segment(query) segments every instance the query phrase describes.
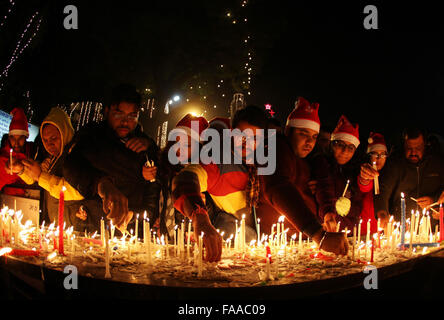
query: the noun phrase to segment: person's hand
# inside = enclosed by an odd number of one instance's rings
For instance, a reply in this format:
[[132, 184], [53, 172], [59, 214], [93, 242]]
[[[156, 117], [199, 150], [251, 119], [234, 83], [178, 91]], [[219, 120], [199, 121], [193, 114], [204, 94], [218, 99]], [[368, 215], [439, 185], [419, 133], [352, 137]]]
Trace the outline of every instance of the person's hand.
[[87, 218], [87, 211], [85, 210], [83, 205], [82, 204], [79, 208], [79, 209], [76, 213], [76, 217], [83, 221], [85, 221]]
[[316, 192], [317, 181], [316, 180], [312, 180], [308, 182], [308, 186], [312, 194], [314, 195]]
[[149, 167], [143, 166], [142, 169], [142, 174], [144, 178], [146, 181], [150, 181], [156, 178], [157, 171], [157, 167]]
[[98, 195], [102, 198], [103, 204], [103, 211], [107, 214], [107, 218], [111, 220], [113, 224], [123, 233], [126, 231], [127, 226], [129, 222], [132, 218], [132, 212], [128, 210], [128, 200], [113, 184], [109, 179], [105, 178], [101, 179], [98, 185]]
[[47, 158], [41, 163], [40, 167], [41, 165], [41, 170], [44, 172], [48, 172], [49, 170], [51, 159], [52, 158]]
[[428, 196], [424, 196], [417, 199], [417, 202], [418, 204], [421, 208], [422, 209], [429, 207], [432, 203], [433, 205], [433, 200], [432, 198]]
[[[24, 169], [24, 167], [21, 161], [15, 158], [13, 158], [12, 161], [12, 173], [14, 174], [21, 173]], [[11, 171], [11, 166], [9, 158], [5, 164], [5, 170], [9, 175]]]
[[377, 212], [377, 216], [380, 222], [380, 228], [386, 229], [387, 225], [389, 221], [389, 214], [385, 211], [382, 210]]
[[136, 137], [129, 139], [125, 144], [126, 147], [131, 150], [137, 153], [139, 153], [147, 150], [150, 144], [149, 140], [145, 138], [141, 137]]
[[336, 232], [337, 225], [336, 218], [336, 214], [334, 213], [328, 213], [324, 215], [324, 222], [323, 226], [325, 231], [330, 232]]
[[372, 181], [375, 177], [379, 176], [379, 172], [375, 169], [369, 164], [367, 163], [363, 163], [365, 164], [361, 165], [360, 176], [360, 180], [362, 184], [366, 185], [368, 184], [371, 179]]
[[34, 181], [38, 181], [41, 173], [42, 171], [40, 165], [37, 161], [30, 159], [25, 159], [27, 160], [22, 160], [27, 176], [28, 174]]
[[[212, 225], [210, 221], [207, 213], [202, 213], [194, 214], [192, 220], [194, 231], [194, 236], [197, 240], [203, 231], [204, 233], [203, 240], [203, 244], [206, 249], [206, 255], [204, 259], [209, 262], [215, 262], [220, 261], [222, 252], [222, 238], [215, 228]], [[203, 208], [198, 210], [204, 210]]]
[[[349, 245], [344, 232], [326, 232], [323, 240], [320, 246], [320, 249], [339, 255], [347, 255], [349, 247]], [[313, 238], [315, 242], [319, 244], [322, 239], [323, 235], [323, 231], [322, 229], [316, 233]]]

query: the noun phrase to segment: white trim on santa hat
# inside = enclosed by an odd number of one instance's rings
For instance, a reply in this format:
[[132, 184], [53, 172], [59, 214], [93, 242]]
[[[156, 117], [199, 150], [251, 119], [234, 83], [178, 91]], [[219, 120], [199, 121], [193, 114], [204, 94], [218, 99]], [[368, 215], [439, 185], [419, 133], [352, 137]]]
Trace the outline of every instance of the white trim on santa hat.
[[341, 140], [346, 141], [353, 144], [356, 148], [359, 146], [360, 142], [358, 138], [351, 134], [343, 132], [340, 132], [336, 133], [332, 133], [331, 136], [331, 141], [336, 140]]
[[14, 135], [23, 136], [21, 135], [28, 137], [29, 137], [29, 132], [25, 130], [19, 129], [13, 129], [9, 131], [9, 135]]
[[318, 132], [319, 133], [320, 128], [320, 124], [314, 121], [307, 119], [300, 119], [296, 118], [294, 119], [288, 119], [286, 125], [287, 126], [299, 128], [307, 128]]
[[382, 144], [376, 144], [372, 145], [368, 145], [367, 152], [368, 153], [378, 150], [381, 150], [387, 152], [387, 148], [386, 145]]

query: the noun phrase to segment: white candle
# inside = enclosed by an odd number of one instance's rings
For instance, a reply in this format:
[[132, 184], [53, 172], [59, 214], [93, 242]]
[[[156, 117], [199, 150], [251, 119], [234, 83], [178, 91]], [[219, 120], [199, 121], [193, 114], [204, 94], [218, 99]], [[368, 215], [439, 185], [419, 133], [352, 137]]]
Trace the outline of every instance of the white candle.
[[347, 183], [342, 195], [342, 197], [345, 197], [346, 192], [348, 188], [350, 180], [347, 180]]
[[267, 280], [270, 280], [271, 278], [270, 266], [270, 262], [271, 254], [268, 254], [267, 258], [266, 259], [266, 276]]
[[105, 269], [106, 267], [105, 274], [105, 278], [111, 278], [110, 270], [109, 259], [109, 243], [108, 234], [109, 233], [105, 232]]
[[[378, 176], [375, 176], [374, 181], [374, 191], [375, 195], [378, 195], [379, 193], [379, 183]], [[376, 162], [373, 162], [373, 166], [374, 170], [377, 170]]]
[[198, 277], [200, 277], [202, 276], [203, 262], [203, 238], [204, 234], [203, 231], [199, 237], [199, 248], [198, 265]]
[[103, 247], [105, 247], [105, 226], [103, 217], [101, 218], [100, 227], [100, 231], [101, 239]]
[[259, 219], [258, 217], [256, 226], [257, 228], [257, 246], [259, 246], [260, 240], [260, 217]]
[[302, 232], [299, 232], [299, 250], [302, 250]]
[[136, 215], [135, 230], [135, 240], [137, 245], [138, 237], [138, 224], [139, 214]]

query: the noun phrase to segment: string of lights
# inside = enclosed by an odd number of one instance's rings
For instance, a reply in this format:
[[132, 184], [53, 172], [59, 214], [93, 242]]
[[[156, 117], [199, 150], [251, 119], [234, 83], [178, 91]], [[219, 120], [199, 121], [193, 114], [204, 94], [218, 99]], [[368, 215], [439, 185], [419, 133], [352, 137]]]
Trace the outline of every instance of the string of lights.
[[9, 74], [9, 72], [13, 64], [16, 62], [23, 52], [29, 45], [38, 32], [42, 19], [41, 17], [39, 18], [34, 31], [28, 39], [24, 45], [22, 45], [26, 35], [28, 34], [28, 30], [33, 24], [34, 19], [40, 14], [37, 10], [31, 17], [29, 21], [21, 35], [18, 40], [15, 48], [8, 63], [5, 67], [0, 75], [0, 92], [4, 85], [4, 81]]
[[10, 7], [5, 15], [3, 20], [0, 24], [0, 30], [4, 25], [5, 23], [8, 18], [10, 13], [11, 13], [13, 8], [15, 4], [14, 0], [9, 0], [10, 4]]

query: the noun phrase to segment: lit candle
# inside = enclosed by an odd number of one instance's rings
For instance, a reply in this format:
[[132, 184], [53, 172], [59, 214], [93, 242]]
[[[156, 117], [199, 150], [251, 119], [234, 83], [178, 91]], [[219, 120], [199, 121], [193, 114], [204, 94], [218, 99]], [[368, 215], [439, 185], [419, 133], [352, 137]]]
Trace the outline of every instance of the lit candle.
[[[379, 183], [378, 176], [375, 176], [374, 181], [374, 191], [375, 195], [378, 195], [379, 193]], [[377, 171], [377, 169], [376, 162], [373, 162], [373, 169]]]
[[245, 254], [246, 246], [246, 241], [245, 236], [246, 238], [245, 220], [245, 214], [242, 215], [241, 226], [241, 240], [242, 250]]
[[184, 225], [184, 220], [182, 220], [181, 225], [181, 230], [180, 228], [181, 232], [180, 239], [181, 249], [180, 247], [181, 252], [184, 252], [184, 234], [185, 230]]
[[404, 245], [405, 239], [406, 218], [406, 214], [405, 209], [406, 211], [405, 202], [404, 193], [401, 193], [401, 249]]
[[374, 250], [375, 244], [374, 237], [372, 237], [371, 242], [371, 258], [370, 262], [373, 262], [374, 260]]
[[63, 239], [64, 229], [63, 231], [64, 221], [64, 193], [66, 190], [65, 186], [63, 186], [60, 192], [59, 199], [59, 210], [58, 215], [59, 235], [59, 244], [58, 248], [59, 254], [64, 255], [64, 249], [63, 245], [64, 245]]
[[440, 216], [439, 231], [440, 236], [439, 241], [440, 242], [444, 241], [444, 235], [443, 231], [444, 225], [444, 210], [442, 206], [442, 204], [440, 204], [439, 213]]
[[203, 238], [204, 234], [203, 231], [199, 237], [199, 249], [198, 266], [198, 277], [200, 277], [202, 276], [203, 262]]
[[350, 180], [347, 180], [347, 183], [342, 195], [342, 197], [345, 197], [346, 192], [348, 188]]
[[12, 166], [12, 154], [13, 150], [11, 147], [10, 152], [10, 175], [13, 175]]
[[257, 244], [259, 247], [260, 239], [260, 217], [259, 219], [258, 217], [256, 226], [257, 230]]
[[299, 250], [302, 250], [302, 232], [299, 232]]
[[105, 245], [105, 226], [104, 219], [102, 216], [100, 224], [100, 230], [101, 240], [104, 247], [105, 247], [106, 243]]
[[266, 279], [269, 280], [271, 279], [271, 275], [270, 264], [271, 254], [268, 254], [266, 258]]
[[353, 229], [353, 234], [352, 249], [352, 260], [354, 260], [355, 253], [355, 249], [356, 235], [356, 224]]
[[137, 245], [138, 237], [138, 224], [139, 214], [136, 215], [135, 230], [135, 240]]
[[357, 240], [359, 244], [361, 240], [361, 227], [362, 219], [360, 219], [360, 221], [358, 225], [358, 235]]

